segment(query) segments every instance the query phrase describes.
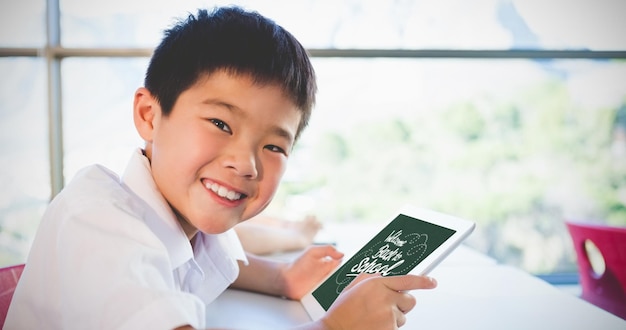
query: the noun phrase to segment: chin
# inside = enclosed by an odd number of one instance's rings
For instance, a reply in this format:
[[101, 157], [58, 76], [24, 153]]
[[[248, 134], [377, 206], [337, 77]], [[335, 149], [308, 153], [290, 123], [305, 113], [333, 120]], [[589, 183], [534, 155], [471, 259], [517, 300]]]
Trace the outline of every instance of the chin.
[[215, 226], [216, 225], [211, 225], [200, 229], [201, 231], [207, 234], [220, 234], [225, 232], [233, 228], [237, 223], [238, 222], [234, 222], [230, 223], [223, 223], [219, 225]]
[[211, 228], [204, 228], [200, 229], [200, 231], [206, 234], [213, 235], [220, 234], [225, 232], [231, 228], [209, 227]]

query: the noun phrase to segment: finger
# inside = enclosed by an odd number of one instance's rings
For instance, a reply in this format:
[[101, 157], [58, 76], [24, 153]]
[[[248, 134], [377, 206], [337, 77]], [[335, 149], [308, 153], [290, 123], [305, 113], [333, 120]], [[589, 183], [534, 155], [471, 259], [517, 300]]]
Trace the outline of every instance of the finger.
[[329, 257], [336, 260], [343, 258], [344, 254], [336, 249], [334, 246], [330, 245], [320, 245], [318, 246], [313, 246], [309, 248], [311, 254], [316, 257], [320, 258]]
[[321, 264], [320, 262], [319, 267], [322, 267], [324, 270], [329, 272], [337, 268], [341, 263], [341, 259], [335, 259], [329, 256], [326, 256], [321, 259]]
[[419, 289], [431, 289], [436, 287], [437, 283], [435, 279], [427, 276], [409, 275], [402, 275], [400, 276], [388, 276], [384, 278], [384, 282], [387, 287], [392, 290], [397, 291], [405, 291]]
[[400, 293], [400, 295], [397, 301], [397, 307], [401, 312], [405, 314], [409, 312], [414, 308], [416, 304], [416, 300], [415, 297], [408, 293]]
[[398, 328], [401, 327], [406, 324], [406, 317], [405, 313], [397, 308], [394, 308], [393, 311], [396, 322], [396, 325]]

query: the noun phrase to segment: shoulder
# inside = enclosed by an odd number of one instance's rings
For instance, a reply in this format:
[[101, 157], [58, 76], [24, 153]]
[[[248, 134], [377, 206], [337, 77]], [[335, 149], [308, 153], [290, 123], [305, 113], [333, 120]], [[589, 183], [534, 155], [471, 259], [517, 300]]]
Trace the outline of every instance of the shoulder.
[[113, 206], [122, 207], [128, 204], [128, 207], [132, 206], [133, 195], [124, 185], [117, 174], [102, 165], [91, 165], [79, 171], [69, 183], [52, 201], [51, 206], [55, 204], [65, 204], [69, 211], [91, 210], [95, 207], [97, 209]]
[[79, 171], [69, 183], [60, 193], [57, 197], [61, 198], [64, 196], [69, 195], [73, 198], [88, 198], [104, 194], [119, 194], [121, 186], [119, 176], [109, 169], [101, 165], [91, 165]]
[[55, 197], [48, 207], [41, 224], [55, 227], [58, 231], [73, 235], [120, 235], [129, 238], [142, 238], [154, 242], [150, 244], [159, 244], [145, 223], [144, 218], [147, 211], [143, 201], [126, 187], [115, 173], [101, 165], [92, 165], [79, 171], [66, 187]]

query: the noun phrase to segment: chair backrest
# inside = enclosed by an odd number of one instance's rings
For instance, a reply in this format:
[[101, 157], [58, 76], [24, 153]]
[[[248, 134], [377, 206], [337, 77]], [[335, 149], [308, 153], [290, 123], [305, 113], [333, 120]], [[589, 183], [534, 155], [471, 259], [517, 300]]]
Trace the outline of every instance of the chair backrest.
[[1, 329], [4, 325], [7, 314], [13, 295], [15, 289], [22, 272], [25, 265], [23, 264], [19, 264], [17, 265], [0, 268], [0, 327]]
[[[582, 298], [626, 320], [626, 228], [601, 225], [570, 221], [565, 221], [575, 248], [582, 290]], [[594, 251], [589, 250], [595, 246], [599, 252], [604, 263], [602, 269], [594, 269]]]

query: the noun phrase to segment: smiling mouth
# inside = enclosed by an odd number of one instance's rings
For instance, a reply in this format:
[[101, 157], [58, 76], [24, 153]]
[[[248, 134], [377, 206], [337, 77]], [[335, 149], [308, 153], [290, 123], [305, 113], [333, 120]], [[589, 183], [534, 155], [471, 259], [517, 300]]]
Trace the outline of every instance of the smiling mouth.
[[210, 190], [217, 194], [219, 196], [226, 199], [233, 201], [239, 200], [246, 197], [246, 195], [235, 191], [230, 190], [227, 188], [216, 183], [207, 181], [205, 184], [205, 187]]

